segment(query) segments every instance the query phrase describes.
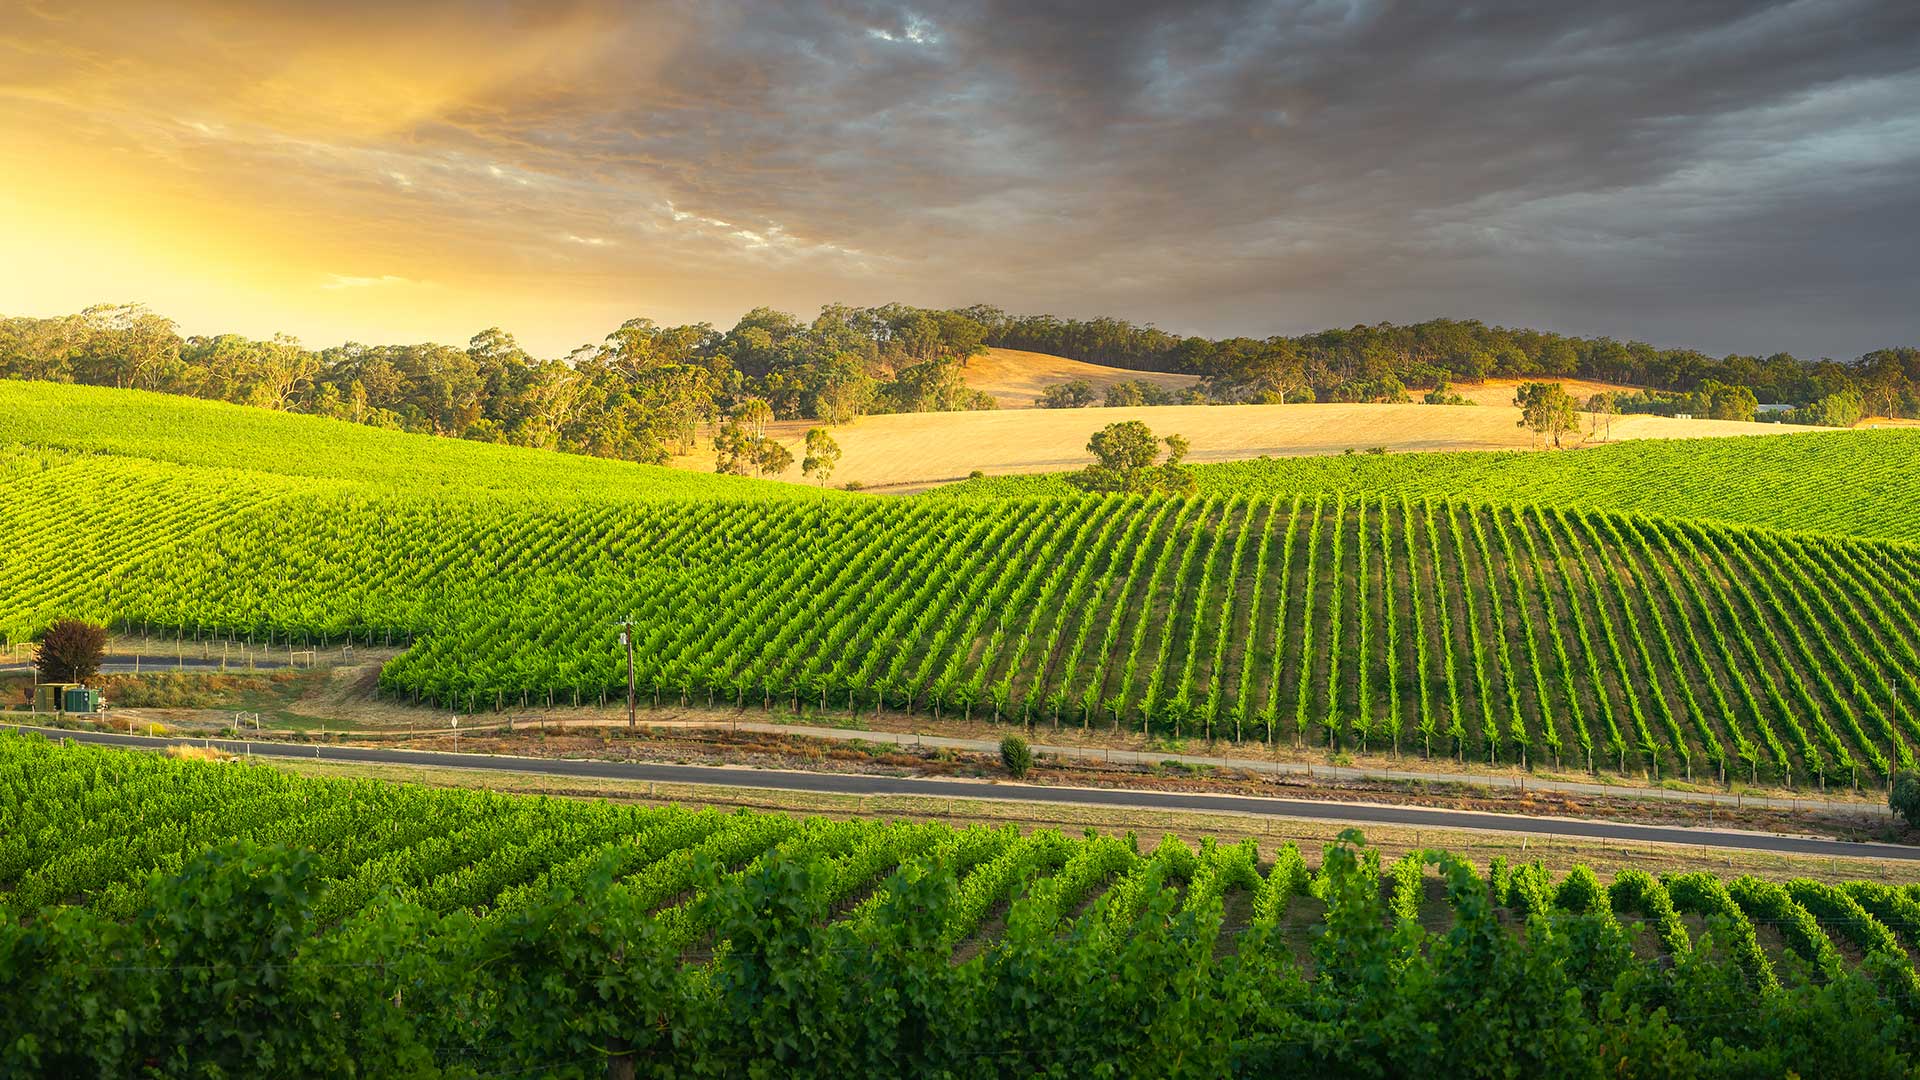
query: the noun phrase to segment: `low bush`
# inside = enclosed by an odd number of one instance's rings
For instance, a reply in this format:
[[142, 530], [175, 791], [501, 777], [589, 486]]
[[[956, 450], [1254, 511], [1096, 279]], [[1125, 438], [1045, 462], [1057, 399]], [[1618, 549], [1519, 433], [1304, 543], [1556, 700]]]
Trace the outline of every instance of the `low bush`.
[[1010, 775], [1017, 779], [1026, 776], [1032, 764], [1032, 752], [1026, 740], [1017, 735], [1007, 735], [1000, 743], [1000, 754], [1002, 762]]

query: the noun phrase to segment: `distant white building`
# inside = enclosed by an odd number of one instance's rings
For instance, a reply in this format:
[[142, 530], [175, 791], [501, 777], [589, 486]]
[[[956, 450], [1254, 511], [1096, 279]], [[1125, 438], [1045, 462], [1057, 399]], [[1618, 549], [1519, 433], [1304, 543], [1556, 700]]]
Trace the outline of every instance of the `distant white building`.
[[1765, 415], [1791, 412], [1796, 406], [1782, 403], [1770, 404], [1764, 403], [1758, 405], [1756, 410], [1758, 414]]

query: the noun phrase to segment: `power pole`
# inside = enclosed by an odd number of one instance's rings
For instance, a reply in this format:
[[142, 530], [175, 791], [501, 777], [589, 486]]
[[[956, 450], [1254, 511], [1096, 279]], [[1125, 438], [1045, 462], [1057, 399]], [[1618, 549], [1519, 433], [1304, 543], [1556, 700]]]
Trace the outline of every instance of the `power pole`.
[[634, 665], [633, 620], [630, 614], [621, 624], [621, 630], [619, 636], [620, 643], [625, 647], [627, 670], [627, 694], [629, 731], [636, 729], [636, 714], [635, 693], [636, 689]]

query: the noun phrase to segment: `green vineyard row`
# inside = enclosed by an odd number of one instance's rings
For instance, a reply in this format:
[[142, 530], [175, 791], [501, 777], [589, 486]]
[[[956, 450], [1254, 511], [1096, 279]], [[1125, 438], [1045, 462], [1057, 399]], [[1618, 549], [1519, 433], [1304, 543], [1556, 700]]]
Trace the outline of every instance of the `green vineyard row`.
[[0, 379], [0, 445], [16, 453], [40, 451], [46, 461], [77, 453], [214, 470], [225, 480], [246, 485], [268, 481], [335, 491], [403, 491], [414, 495], [469, 500], [507, 499], [551, 505], [580, 499], [621, 500], [727, 498], [820, 499], [852, 496], [816, 487], [652, 466], [601, 458], [378, 429], [344, 421], [143, 391]]
[[[1889, 429], [1679, 440], [1641, 439], [1568, 452], [1483, 451], [1306, 456], [1194, 465], [1202, 495], [1285, 495], [1339, 491], [1602, 509], [1721, 520], [1786, 529], [1920, 541], [1920, 429]], [[0, 447], [109, 456], [220, 470], [242, 484], [241, 473], [264, 473], [344, 492], [389, 492], [546, 505], [576, 501], [735, 498], [852, 500], [858, 496], [809, 485], [762, 481], [383, 430], [333, 420], [140, 391], [0, 380]], [[1036, 497], [1080, 494], [1057, 474], [984, 478], [939, 489], [938, 496]]]
[[[1920, 731], [1920, 565], [1913, 546], [1602, 512], [1349, 495], [1104, 499], [580, 502], [539, 510], [499, 502], [331, 492], [261, 474], [223, 474], [114, 457], [14, 458], [0, 509], [15, 524], [0, 555], [0, 632], [19, 640], [58, 616], [87, 616], [132, 628], [281, 642], [412, 641], [381, 675], [385, 691], [462, 710], [602, 700], [626, 687], [615, 623], [634, 618], [638, 680], [647, 699], [859, 712], [884, 707], [925, 715], [1456, 756], [1489, 763], [1547, 762], [1715, 779], [1871, 783], [1912, 762]], [[43, 513], [57, 505], [93, 506], [85, 516]]]
[[1557, 879], [1538, 864], [1493, 864], [1486, 875], [1442, 852], [1415, 852], [1389, 865], [1352, 837], [1329, 847], [1314, 870], [1291, 843], [1265, 861], [1253, 842], [1190, 848], [1170, 837], [1144, 851], [1129, 837], [641, 807], [299, 776], [265, 766], [190, 761], [6, 735], [0, 745], [0, 1070], [10, 1075], [245, 1074], [606, 1075], [612, 1058], [646, 1075], [1063, 1075], [1072, 1064], [1120, 1074], [1271, 1075], [1286, 1068], [1338, 1074], [1553, 1075], [1773, 1075], [1837, 1053], [1822, 1075], [1906, 1075], [1919, 1040], [1920, 990], [1907, 952], [1920, 946], [1920, 887], [1622, 872], [1608, 885], [1582, 866]]
[[[1674, 440], [1640, 439], [1568, 452], [1483, 451], [1303, 456], [1194, 465], [1202, 495], [1281, 495], [1341, 491], [1601, 509], [1709, 519], [1804, 531], [1920, 541], [1920, 436], [1920, 429], [1889, 429]], [[937, 497], [1066, 497], [1079, 492], [1059, 474], [997, 477], [962, 482], [938, 490]]]

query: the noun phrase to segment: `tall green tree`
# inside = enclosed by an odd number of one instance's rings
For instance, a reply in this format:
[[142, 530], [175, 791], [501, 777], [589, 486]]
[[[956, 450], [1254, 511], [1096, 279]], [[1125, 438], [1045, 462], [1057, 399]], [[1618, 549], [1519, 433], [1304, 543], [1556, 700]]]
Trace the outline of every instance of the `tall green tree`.
[[1531, 429], [1542, 438], [1550, 440], [1556, 448], [1562, 446], [1562, 436], [1569, 431], [1577, 430], [1578, 422], [1574, 400], [1560, 383], [1526, 382], [1518, 388], [1513, 403], [1523, 411], [1517, 425]]
[[[1197, 477], [1182, 463], [1190, 447], [1187, 439], [1177, 434], [1158, 439], [1144, 422], [1127, 421], [1107, 425], [1090, 438], [1087, 448], [1095, 457], [1095, 462], [1068, 479], [1087, 491], [1189, 493], [1197, 488]], [[1166, 458], [1160, 458], [1163, 444]]]
[[802, 475], [813, 477], [823, 485], [827, 482], [841, 458], [841, 449], [828, 430], [820, 426], [808, 430], [805, 437], [805, 455], [802, 462]]
[[756, 474], [763, 478], [782, 475], [793, 463], [793, 454], [777, 440], [770, 437], [762, 436], [756, 440], [752, 450], [751, 460]]
[[1734, 386], [1710, 379], [1702, 382], [1692, 394], [1692, 410], [1696, 416], [1713, 419], [1753, 421], [1757, 413], [1758, 401], [1753, 391], [1745, 386]]
[[1610, 391], [1601, 391], [1590, 396], [1586, 407], [1590, 417], [1590, 433], [1596, 437], [1611, 438], [1614, 418], [1620, 411], [1617, 395]]
[[1814, 424], [1832, 427], [1851, 427], [1864, 418], [1864, 402], [1859, 391], [1848, 389], [1826, 395], [1807, 409], [1809, 420]]
[[741, 426], [748, 434], [757, 439], [765, 436], [766, 427], [774, 420], [774, 412], [767, 401], [757, 398], [749, 398], [734, 407], [731, 413], [733, 420]]

